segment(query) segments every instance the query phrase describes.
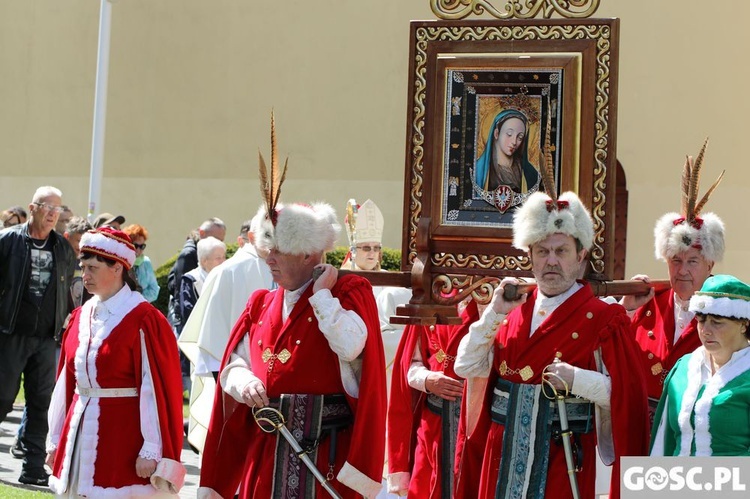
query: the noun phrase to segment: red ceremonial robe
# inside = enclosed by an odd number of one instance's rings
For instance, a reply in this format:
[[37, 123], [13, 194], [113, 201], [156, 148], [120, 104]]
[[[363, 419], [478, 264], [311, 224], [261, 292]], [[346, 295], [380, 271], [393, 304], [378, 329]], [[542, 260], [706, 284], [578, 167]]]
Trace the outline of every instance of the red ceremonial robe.
[[[504, 371], [503, 378], [515, 383], [540, 384], [543, 370], [560, 352], [562, 361], [584, 369], [597, 370], [594, 354], [598, 349], [611, 378], [611, 409], [612, 433], [615, 457], [610, 496], [614, 499], [619, 498], [619, 457], [647, 455], [649, 435], [645, 379], [630, 366], [637, 365], [637, 347], [629, 332], [629, 320], [625, 311], [620, 305], [608, 305], [594, 296], [590, 287], [584, 283], [583, 287], [555, 309], [529, 338], [536, 290], [526, 302], [511, 312], [500, 327], [495, 338], [493, 367], [476, 425], [456, 452], [461, 452], [458, 468], [456, 497], [494, 498], [500, 463], [504, 426], [491, 421], [490, 409], [496, 378]], [[572, 497], [563, 447], [551, 441], [545, 497], [561, 499]], [[582, 471], [576, 474], [581, 497], [594, 497], [597, 434], [593, 431], [579, 436], [583, 452]], [[526, 367], [533, 371], [532, 376], [524, 381], [519, 371]], [[466, 426], [468, 417], [464, 417], [461, 422]]]
[[701, 345], [697, 330], [697, 324], [695, 317], [683, 331], [675, 344], [673, 341], [675, 328], [674, 301], [674, 293], [670, 288], [656, 293], [655, 297], [637, 310], [632, 320], [632, 330], [639, 348], [639, 361], [646, 379], [649, 397], [658, 401], [662, 393], [664, 380], [676, 362], [683, 356], [692, 352]]
[[90, 337], [89, 322], [93, 309], [85, 304], [74, 311], [63, 338], [58, 377], [65, 377], [67, 414], [57, 448], [50, 484], [58, 494], [67, 490], [74, 442], [78, 433], [77, 445], [82, 445], [78, 492], [96, 498], [146, 496], [157, 493], [148, 478], [137, 477], [135, 463], [144, 442], [141, 431], [140, 397], [88, 398], [75, 393], [76, 384], [86, 388], [137, 388], [140, 395], [142, 362], [141, 332], [145, 343], [157, 406], [162, 444], [162, 458], [179, 462], [183, 443], [182, 384], [176, 340], [169, 324], [161, 313], [146, 301], [141, 301], [106, 335]]
[[[251, 344], [250, 358], [255, 374], [264, 384], [269, 397], [274, 398], [284, 394], [327, 394], [346, 393], [342, 384], [339, 360], [318, 328], [317, 320], [309, 302], [313, 286], [309, 285], [293, 308], [287, 320], [282, 324], [283, 290], [258, 290], [251, 297], [245, 310], [234, 327], [222, 363], [222, 370], [228, 362], [231, 354], [247, 333]], [[370, 480], [379, 485], [382, 480], [385, 445], [386, 392], [385, 385], [385, 363], [377, 310], [371, 286], [366, 279], [352, 274], [340, 277], [331, 291], [345, 309], [354, 311], [363, 319], [368, 331], [365, 347], [360, 357], [362, 361], [359, 397], [345, 396], [354, 416], [354, 424], [338, 433], [333, 486], [344, 498], [358, 497], [355, 491], [339, 482], [341, 470], [358, 485], [368, 486]], [[200, 486], [211, 488], [225, 498], [232, 498], [241, 482], [240, 498], [271, 498], [277, 435], [263, 433], [254, 421], [249, 407], [236, 401], [222, 390], [217, 390], [203, 455]], [[326, 437], [318, 448], [317, 468], [327, 474], [330, 438]], [[262, 360], [262, 353], [267, 347], [276, 354], [286, 348], [291, 354], [286, 364], [276, 360], [272, 366]], [[316, 490], [319, 497], [326, 497], [326, 493], [319, 484]]]
[[[387, 421], [389, 474], [410, 473], [408, 496], [418, 498], [441, 498], [443, 473], [453, 475], [453, 470], [442, 470], [442, 418], [425, 407], [426, 394], [409, 386], [407, 377], [416, 344], [420, 345], [423, 362], [430, 371], [441, 371], [455, 379], [462, 379], [454, 373], [453, 367], [458, 346], [472, 323], [478, 319], [477, 303], [471, 300], [462, 314], [462, 324], [457, 326], [439, 325], [432, 328], [424, 326], [407, 326], [401, 339], [395, 358]], [[437, 354], [442, 349], [444, 356]]]

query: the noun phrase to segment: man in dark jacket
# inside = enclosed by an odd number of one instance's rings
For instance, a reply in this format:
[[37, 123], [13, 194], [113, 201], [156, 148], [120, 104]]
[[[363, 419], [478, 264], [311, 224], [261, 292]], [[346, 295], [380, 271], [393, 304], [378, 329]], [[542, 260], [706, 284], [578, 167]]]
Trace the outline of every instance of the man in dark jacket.
[[59, 332], [69, 311], [68, 296], [75, 268], [75, 255], [69, 243], [53, 229], [62, 210], [62, 193], [54, 187], [47, 186], [38, 188], [29, 207], [30, 215], [27, 223], [14, 226], [0, 231], [0, 423], [12, 409], [23, 373], [27, 415], [27, 426], [22, 441], [26, 454], [19, 482], [47, 486], [48, 477], [44, 469], [46, 435], [48, 430], [47, 412], [55, 381], [55, 334]]
[[[197, 242], [210, 236], [214, 237], [220, 241], [224, 241], [226, 234], [226, 226], [221, 219], [214, 217], [203, 222], [199, 228], [191, 232], [168, 275], [167, 286], [170, 296], [168, 306], [168, 319], [176, 334], [180, 335], [185, 322], [181, 315], [179, 301], [180, 289], [183, 275], [198, 267]], [[190, 362], [181, 350], [180, 352], [181, 367], [183, 379], [183, 390], [190, 391]]]

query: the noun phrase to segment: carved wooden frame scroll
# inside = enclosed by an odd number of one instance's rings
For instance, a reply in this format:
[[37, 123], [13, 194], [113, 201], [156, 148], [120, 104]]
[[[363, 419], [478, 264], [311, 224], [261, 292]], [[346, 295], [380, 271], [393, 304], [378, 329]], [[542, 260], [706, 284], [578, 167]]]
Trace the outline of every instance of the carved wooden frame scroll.
[[[470, 294], [480, 302], [486, 302], [499, 276], [530, 276], [530, 263], [524, 253], [512, 247], [511, 211], [498, 218], [491, 210], [479, 210], [466, 175], [483, 146], [487, 115], [506, 106], [503, 100], [527, 95], [539, 114], [536, 126], [529, 124], [529, 158], [533, 164], [538, 158], [542, 125], [552, 122], [558, 191], [575, 190], [594, 218], [595, 238], [591, 254], [591, 272], [612, 279], [614, 261], [614, 207], [619, 19], [509, 19], [460, 21], [416, 21], [411, 23], [405, 199], [402, 258], [402, 270], [410, 269], [414, 296], [406, 312], [419, 315], [420, 304], [426, 311], [433, 305], [449, 305]], [[462, 196], [457, 204], [447, 199], [456, 195]]]

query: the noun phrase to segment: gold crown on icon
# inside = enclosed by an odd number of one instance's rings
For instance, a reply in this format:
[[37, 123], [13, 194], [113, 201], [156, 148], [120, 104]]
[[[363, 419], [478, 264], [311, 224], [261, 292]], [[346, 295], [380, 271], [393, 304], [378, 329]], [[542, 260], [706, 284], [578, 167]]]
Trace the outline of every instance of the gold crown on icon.
[[528, 96], [528, 87], [523, 85], [518, 94], [500, 97], [500, 102], [503, 108], [504, 109], [514, 109], [524, 114], [528, 120], [529, 124], [539, 122], [539, 112], [533, 102]]

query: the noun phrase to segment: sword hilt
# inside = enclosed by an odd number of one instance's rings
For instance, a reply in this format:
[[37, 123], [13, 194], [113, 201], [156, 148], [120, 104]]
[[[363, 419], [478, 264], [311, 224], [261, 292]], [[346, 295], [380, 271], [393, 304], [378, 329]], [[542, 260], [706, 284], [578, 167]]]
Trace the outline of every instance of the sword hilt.
[[262, 431], [269, 433], [274, 433], [286, 424], [282, 413], [278, 410], [272, 407], [267, 406], [265, 407], [256, 407], [252, 409], [254, 419]]

